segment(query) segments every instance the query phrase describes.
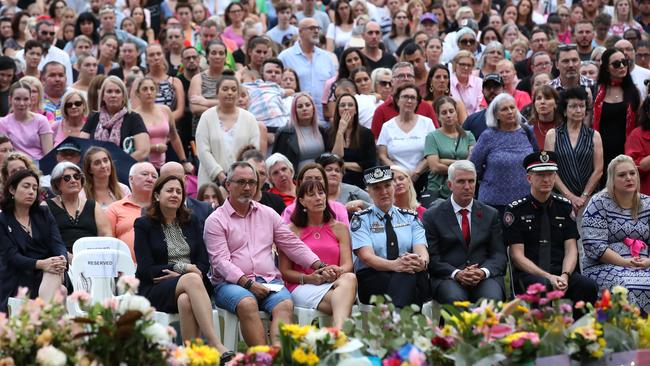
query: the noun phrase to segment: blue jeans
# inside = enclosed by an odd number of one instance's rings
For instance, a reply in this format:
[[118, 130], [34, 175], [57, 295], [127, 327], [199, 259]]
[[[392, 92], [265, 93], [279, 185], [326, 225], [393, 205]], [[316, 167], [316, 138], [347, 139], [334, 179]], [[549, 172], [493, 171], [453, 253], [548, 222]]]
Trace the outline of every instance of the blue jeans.
[[[251, 297], [257, 301], [259, 309], [271, 314], [273, 309], [281, 302], [285, 300], [291, 300], [291, 295], [285, 286], [278, 292], [269, 292], [268, 296], [261, 300], [257, 299], [252, 292], [239, 285], [225, 282], [222, 282], [214, 286], [215, 296], [215, 303], [217, 307], [227, 310], [236, 315], [236, 309], [241, 300], [247, 297]], [[275, 284], [285, 284], [281, 279], [274, 279], [268, 283]], [[256, 276], [255, 281], [259, 283], [267, 283], [263, 278]]]

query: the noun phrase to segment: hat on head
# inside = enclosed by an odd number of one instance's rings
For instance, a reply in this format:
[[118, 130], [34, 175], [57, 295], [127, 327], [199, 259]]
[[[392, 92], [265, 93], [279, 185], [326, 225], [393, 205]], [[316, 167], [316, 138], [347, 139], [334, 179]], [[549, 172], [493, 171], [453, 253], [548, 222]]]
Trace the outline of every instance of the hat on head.
[[532, 153], [526, 156], [524, 160], [523, 165], [527, 172], [528, 173], [534, 172], [553, 171], [558, 171], [557, 162], [557, 156], [554, 152], [550, 151], [541, 151]]
[[364, 170], [364, 181], [366, 185], [370, 185], [393, 179], [393, 175], [392, 171], [389, 166], [385, 165], [382, 166], [378, 166]]
[[484, 85], [489, 82], [494, 83], [496, 83], [502, 86], [504, 86], [504, 82], [502, 78], [499, 74], [492, 73], [486, 75], [483, 80], [483, 85]]
[[59, 145], [56, 149], [56, 152], [70, 151], [74, 151], [81, 154], [81, 150], [77, 143], [76, 143], [72, 141], [68, 141]]
[[437, 24], [439, 23], [437, 16], [435, 14], [428, 12], [420, 16], [420, 23], [422, 23], [425, 21], [430, 21]]

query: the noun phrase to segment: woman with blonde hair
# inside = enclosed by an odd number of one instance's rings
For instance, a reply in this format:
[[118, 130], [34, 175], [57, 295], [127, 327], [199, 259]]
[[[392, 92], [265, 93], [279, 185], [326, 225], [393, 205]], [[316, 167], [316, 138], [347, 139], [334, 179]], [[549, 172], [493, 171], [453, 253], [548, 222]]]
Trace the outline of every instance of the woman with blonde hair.
[[631, 0], [614, 0], [613, 5], [614, 9], [612, 19], [612, 24], [610, 28], [610, 35], [623, 37], [624, 32], [631, 28], [636, 29], [642, 32], [644, 31], [643, 27], [634, 19], [632, 9], [632, 4]]
[[470, 52], [466, 50], [460, 50], [452, 60], [453, 70], [450, 77], [450, 93], [453, 98], [462, 101], [466, 108], [468, 116], [469, 115], [480, 110], [480, 104], [483, 99], [482, 86], [482, 79], [473, 74], [476, 64], [476, 60], [474, 55]]
[[116, 167], [109, 152], [104, 147], [93, 146], [86, 151], [83, 160], [83, 172], [85, 179], [84, 188], [80, 193], [80, 197], [96, 201], [102, 209], [106, 209], [110, 203], [121, 199], [131, 193], [129, 187], [119, 182], [117, 178]]
[[594, 195], [587, 205], [583, 215], [582, 226], [582, 239], [585, 255], [583, 262], [584, 275], [596, 281], [599, 287], [609, 289], [617, 285], [627, 288], [629, 301], [646, 313], [650, 312], [650, 260], [647, 246], [639, 248], [634, 245], [640, 241], [646, 243], [650, 242], [650, 229], [647, 223], [650, 215], [650, 197], [640, 193], [639, 173], [633, 159], [626, 155], [618, 155], [608, 164], [606, 189]]
[[44, 115], [50, 122], [54, 121], [54, 115], [50, 112], [46, 112], [44, 109], [44, 100], [43, 98], [44, 94], [44, 90], [43, 86], [41, 82], [38, 78], [31, 76], [23, 76], [19, 81], [24, 83], [30, 86], [31, 92], [31, 112]]
[[76, 90], [80, 91], [85, 98], [87, 98], [88, 89], [91, 81], [97, 75], [98, 67], [98, 60], [94, 56], [90, 55], [86, 55], [82, 54], [77, 56], [77, 60], [76, 65], [79, 72], [79, 76], [77, 80], [70, 88]]
[[40, 175], [41, 173], [30, 158], [23, 153], [15, 151], [5, 156], [5, 158], [0, 169], [0, 180], [5, 183], [11, 175], [17, 171], [25, 169], [31, 170], [35, 172]]
[[62, 107], [63, 121], [52, 123], [52, 128], [54, 135], [54, 146], [60, 144], [63, 140], [69, 136], [80, 137], [82, 128], [88, 116], [89, 112], [88, 104], [81, 91], [72, 89], [65, 94], [61, 102]]
[[416, 211], [420, 220], [426, 210], [417, 200], [417, 194], [412, 180], [410, 175], [406, 169], [398, 165], [391, 165], [390, 167], [393, 173], [393, 177], [395, 184], [394, 194], [395, 204], [398, 208]]

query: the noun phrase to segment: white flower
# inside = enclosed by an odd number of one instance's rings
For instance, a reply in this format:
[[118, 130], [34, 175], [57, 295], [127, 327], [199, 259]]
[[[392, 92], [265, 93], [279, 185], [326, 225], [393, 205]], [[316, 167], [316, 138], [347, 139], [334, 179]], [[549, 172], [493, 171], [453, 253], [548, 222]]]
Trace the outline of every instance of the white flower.
[[430, 349], [432, 345], [430, 340], [425, 337], [421, 336], [417, 336], [414, 340], [414, 345], [419, 349], [424, 352], [426, 352]]
[[315, 350], [317, 349], [316, 344], [317, 346], [317, 342], [322, 341], [325, 339], [328, 334], [328, 332], [324, 329], [320, 329], [316, 330], [311, 330], [306, 334], [303, 341]]
[[142, 315], [147, 314], [152, 310], [150, 302], [146, 298], [139, 296], [127, 294], [123, 296], [119, 304], [118, 310], [120, 314], [124, 314], [128, 311], [139, 311]]
[[161, 325], [162, 324], [154, 323], [143, 331], [144, 335], [148, 337], [153, 343], [160, 344], [169, 344], [172, 340], [170, 335], [166, 327]]
[[132, 276], [121, 276], [117, 283], [118, 292], [121, 294], [127, 293], [135, 294], [139, 286], [140, 282], [136, 277]]
[[66, 354], [56, 348], [52, 346], [45, 346], [38, 350], [36, 358], [37, 361], [40, 366], [65, 366], [67, 362], [67, 358]]

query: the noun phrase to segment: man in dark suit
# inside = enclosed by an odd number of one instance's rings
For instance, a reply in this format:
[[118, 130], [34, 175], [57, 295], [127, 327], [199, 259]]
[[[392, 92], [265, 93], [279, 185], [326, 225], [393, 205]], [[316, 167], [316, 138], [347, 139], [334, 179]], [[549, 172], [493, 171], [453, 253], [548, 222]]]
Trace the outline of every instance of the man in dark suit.
[[475, 301], [484, 298], [504, 300], [504, 275], [507, 259], [505, 248], [503, 244], [501, 226], [496, 209], [474, 200], [476, 173], [473, 163], [466, 160], [459, 160], [450, 165], [448, 171], [448, 184], [453, 194], [446, 200], [438, 200], [424, 213], [423, 222], [426, 233], [430, 258], [429, 269], [434, 297], [440, 303], [447, 304], [456, 301]]
[[[191, 210], [193, 215], [195, 215], [200, 221], [201, 227], [203, 227], [206, 219], [213, 212], [214, 208], [208, 203], [200, 201], [191, 197], [187, 196], [186, 203], [187, 208]], [[183, 167], [180, 163], [174, 162], [166, 162], [160, 169], [160, 178], [169, 175], [173, 175], [181, 178], [185, 183], [185, 172]]]

